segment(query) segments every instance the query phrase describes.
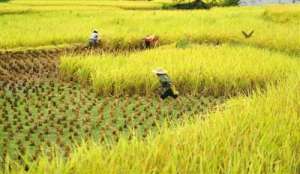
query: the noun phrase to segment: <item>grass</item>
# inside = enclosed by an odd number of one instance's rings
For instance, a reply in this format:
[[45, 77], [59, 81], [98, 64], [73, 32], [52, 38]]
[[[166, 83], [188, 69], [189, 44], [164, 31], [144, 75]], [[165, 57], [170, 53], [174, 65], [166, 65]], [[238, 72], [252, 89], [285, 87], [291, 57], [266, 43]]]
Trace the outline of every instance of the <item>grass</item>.
[[280, 6], [273, 6], [275, 7], [271, 7], [267, 8], [265, 12], [264, 11], [264, 16], [266, 19], [267, 20], [284, 24], [289, 23], [294, 23], [295, 25], [299, 24], [300, 10], [297, 6], [287, 6], [284, 8], [283, 8]]
[[[130, 141], [122, 140], [115, 146], [111, 148], [107, 148], [101, 145], [89, 143], [78, 148], [67, 161], [62, 161], [59, 155], [49, 162], [47, 156], [42, 157], [38, 162], [30, 163], [31, 168], [28, 173], [39, 173], [45, 171], [52, 173], [89, 173], [91, 174], [100, 172], [103, 173], [201, 173], [299, 173], [299, 166], [300, 162], [299, 153], [300, 131], [299, 126], [300, 122], [299, 111], [299, 77], [293, 79], [289, 83], [285, 83], [279, 87], [270, 86], [266, 93], [257, 93], [250, 97], [241, 97], [228, 102], [225, 109], [208, 115], [208, 119], [205, 121], [197, 119], [175, 129], [169, 128], [163, 130], [160, 135], [153, 137], [149, 137], [145, 142], [138, 139]], [[22, 168], [14, 167], [10, 173], [22, 173]]]
[[[0, 24], [1, 29], [0, 38], [0, 45], [1, 49], [9, 49], [19, 47], [32, 47], [36, 46], [81, 43], [86, 43], [92, 28], [99, 28], [103, 38], [103, 42], [108, 45], [113, 45], [116, 47], [126, 47], [133, 44], [140, 44], [142, 39], [145, 35], [153, 33], [160, 36], [162, 43], [168, 43], [177, 41], [183, 39], [188, 39], [197, 42], [234, 42], [253, 45], [290, 52], [295, 52], [299, 53], [300, 40], [298, 38], [299, 23], [295, 22], [283, 24], [274, 22], [265, 18], [265, 12], [273, 14], [273, 11], [284, 10], [288, 11], [291, 7], [287, 6], [273, 7], [244, 7], [222, 8], [216, 8], [209, 10], [183, 11], [169, 10], [149, 11], [142, 10], [138, 11], [128, 10], [110, 9], [106, 9], [101, 5], [95, 9], [78, 4], [74, 6], [81, 9], [73, 9], [63, 5], [64, 10], [59, 7], [50, 6], [48, 11], [43, 11], [43, 5], [37, 7], [30, 5], [24, 9], [22, 4], [18, 5], [10, 4], [3, 6], [11, 10], [20, 8], [23, 9], [18, 16], [18, 11], [14, 14], [1, 15]], [[254, 35], [251, 39], [245, 39], [241, 33], [242, 30], [248, 31], [252, 29], [256, 31]], [[298, 10], [300, 6], [296, 6], [292, 8]], [[297, 19], [291, 18], [292, 22]], [[42, 4], [47, 3], [41, 0]], [[36, 9], [32, 12], [31, 8]], [[101, 11], [97, 8], [103, 8]], [[285, 16], [289, 17], [290, 13]], [[275, 18], [279, 17], [275, 15]]]
[[235, 95], [241, 93], [248, 93], [257, 88], [262, 88], [268, 83], [275, 83], [288, 77], [290, 73], [296, 72], [299, 66], [298, 62], [291, 57], [278, 53], [265, 50], [260, 50], [247, 46], [220, 45], [222, 46], [203, 45], [199, 46], [190, 44], [188, 48], [183, 49], [177, 48], [173, 45], [151, 50], [124, 55], [114, 56], [109, 54], [100, 56], [89, 56], [85, 57], [79, 56], [72, 57], [66, 56], [61, 58], [60, 69], [62, 76], [66, 79], [77, 79], [85, 84], [88, 80], [97, 92], [102, 95], [147, 94], [152, 94], [158, 87], [158, 81], [152, 72], [152, 70], [158, 67], [163, 67], [168, 71], [175, 85], [183, 95], [184, 93], [221, 96], [226, 96]]

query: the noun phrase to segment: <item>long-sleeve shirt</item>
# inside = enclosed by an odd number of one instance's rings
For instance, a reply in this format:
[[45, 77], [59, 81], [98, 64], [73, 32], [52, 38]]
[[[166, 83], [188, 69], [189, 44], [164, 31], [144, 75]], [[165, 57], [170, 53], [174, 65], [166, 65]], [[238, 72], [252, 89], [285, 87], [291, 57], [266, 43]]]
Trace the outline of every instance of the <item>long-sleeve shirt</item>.
[[171, 80], [167, 74], [160, 74], [158, 75], [159, 79], [159, 80], [163, 88], [170, 88], [172, 83]]
[[93, 32], [90, 37], [91, 40], [93, 40], [97, 41], [99, 37], [98, 33], [95, 33]]

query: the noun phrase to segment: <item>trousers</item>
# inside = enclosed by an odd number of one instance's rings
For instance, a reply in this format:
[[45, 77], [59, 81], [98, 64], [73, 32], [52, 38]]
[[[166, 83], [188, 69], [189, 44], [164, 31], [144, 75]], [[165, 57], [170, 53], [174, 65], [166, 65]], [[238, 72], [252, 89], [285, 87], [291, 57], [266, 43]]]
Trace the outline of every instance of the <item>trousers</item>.
[[89, 41], [89, 47], [97, 47], [99, 42], [97, 41], [99, 40], [95, 40], [91, 39]]
[[176, 93], [170, 88], [169, 88], [165, 89], [165, 91], [159, 96], [163, 99], [164, 99], [170, 96], [171, 98], [172, 96], [175, 100], [178, 96], [178, 94], [174, 94]]

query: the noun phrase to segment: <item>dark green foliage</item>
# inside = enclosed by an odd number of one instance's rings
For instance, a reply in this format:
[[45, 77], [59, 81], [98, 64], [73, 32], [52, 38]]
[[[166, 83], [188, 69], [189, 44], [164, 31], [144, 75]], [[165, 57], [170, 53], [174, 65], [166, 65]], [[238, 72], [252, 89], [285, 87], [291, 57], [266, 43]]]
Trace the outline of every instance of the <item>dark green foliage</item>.
[[209, 9], [216, 6], [235, 6], [239, 5], [240, 1], [241, 0], [223, 0], [223, 2], [217, 2], [216, 0], [212, 0], [207, 3], [206, 3], [201, 0], [197, 0], [190, 2], [185, 2], [184, 0], [180, 1], [180, 0], [173, 4], [165, 4], [163, 5], [163, 9]]
[[209, 6], [201, 0], [196, 0], [192, 2], [177, 3], [175, 4], [164, 4], [162, 8], [165, 9], [209, 9]]
[[221, 5], [226, 6], [235, 6], [239, 5], [240, 1], [241, 0], [224, 0], [223, 4]]

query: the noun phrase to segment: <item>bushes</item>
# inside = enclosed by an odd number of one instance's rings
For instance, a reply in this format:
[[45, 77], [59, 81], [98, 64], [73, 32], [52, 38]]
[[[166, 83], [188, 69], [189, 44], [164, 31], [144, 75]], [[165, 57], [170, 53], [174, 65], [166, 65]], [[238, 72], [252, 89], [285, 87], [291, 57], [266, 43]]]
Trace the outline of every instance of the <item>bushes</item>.
[[162, 8], [165, 9], [209, 9], [209, 6], [201, 0], [196, 0], [192, 2], [182, 2], [174, 4], [164, 4]]
[[235, 6], [239, 5], [240, 0], [205, 0], [204, 2], [209, 6], [211, 7], [216, 6]]
[[223, 6], [235, 6], [239, 5], [240, 1], [241, 0], [224, 0], [222, 4], [220, 5]]
[[239, 5], [240, 0], [207, 0], [201, 1], [203, 0], [197, 0], [190, 2], [191, 1], [187, 2], [183, 1], [179, 1], [175, 4], [164, 4], [163, 9], [207, 9], [218, 6], [235, 6]]

